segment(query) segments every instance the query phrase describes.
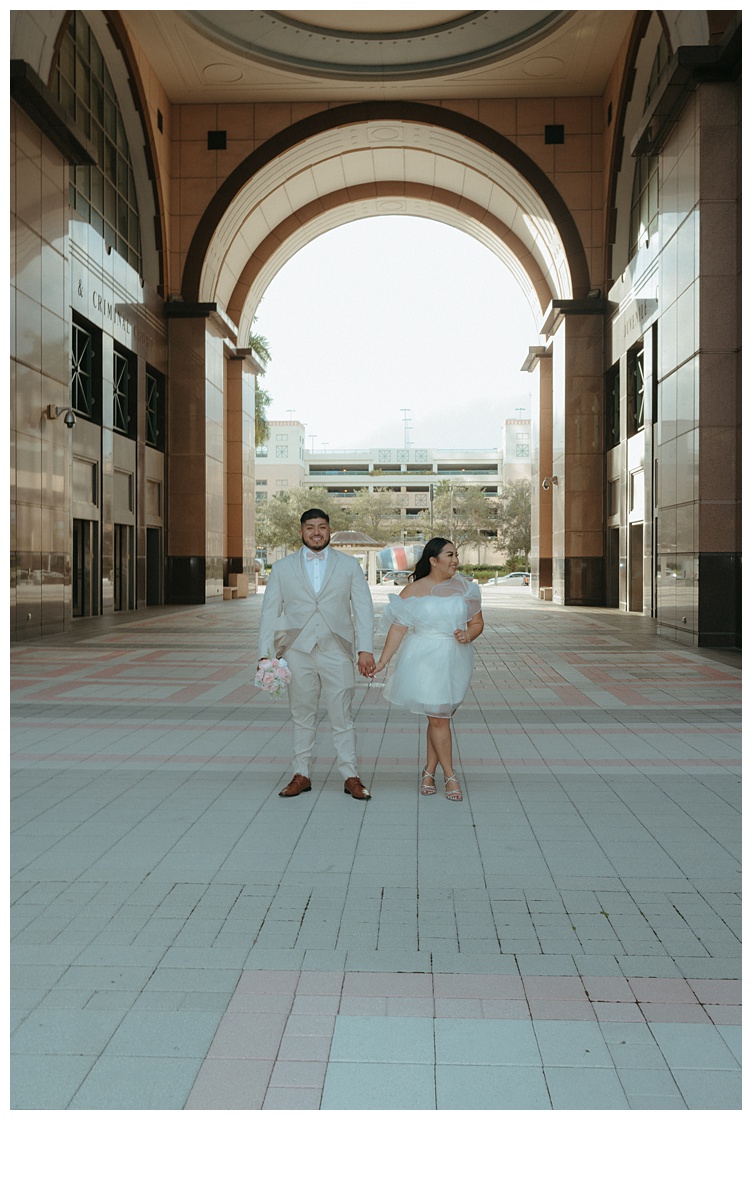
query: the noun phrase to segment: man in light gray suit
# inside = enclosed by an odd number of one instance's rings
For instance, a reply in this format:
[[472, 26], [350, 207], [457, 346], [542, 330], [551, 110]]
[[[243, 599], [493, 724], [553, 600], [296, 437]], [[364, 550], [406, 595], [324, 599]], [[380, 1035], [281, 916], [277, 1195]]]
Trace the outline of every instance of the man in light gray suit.
[[288, 687], [293, 730], [293, 778], [279, 795], [296, 796], [311, 789], [310, 764], [313, 751], [319, 699], [322, 693], [332, 728], [338, 768], [344, 779], [344, 791], [356, 799], [367, 800], [372, 796], [358, 775], [352, 705], [355, 683], [354, 662], [363, 677], [371, 677], [374, 666], [373, 648], [374, 612], [370, 590], [359, 562], [329, 546], [331, 532], [328, 515], [320, 509], [310, 509], [301, 515], [302, 549], [274, 564], [264, 596], [259, 635], [259, 657], [286, 657], [292, 678]]

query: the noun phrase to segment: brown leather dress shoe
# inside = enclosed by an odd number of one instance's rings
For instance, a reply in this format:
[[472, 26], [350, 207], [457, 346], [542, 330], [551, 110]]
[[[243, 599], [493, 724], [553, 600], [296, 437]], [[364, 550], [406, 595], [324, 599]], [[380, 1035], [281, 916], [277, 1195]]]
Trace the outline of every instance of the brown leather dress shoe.
[[311, 780], [303, 775], [295, 773], [290, 783], [278, 794], [283, 797], [294, 797], [311, 790]]
[[371, 794], [359, 778], [355, 776], [347, 779], [344, 783], [344, 792], [349, 794], [354, 798], [360, 800], [370, 800]]

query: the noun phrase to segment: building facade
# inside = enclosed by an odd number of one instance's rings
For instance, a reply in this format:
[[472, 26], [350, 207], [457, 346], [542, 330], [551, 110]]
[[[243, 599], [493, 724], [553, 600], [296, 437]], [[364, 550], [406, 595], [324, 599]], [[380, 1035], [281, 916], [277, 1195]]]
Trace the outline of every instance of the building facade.
[[[666, 637], [707, 646], [740, 643], [741, 386], [740, 379], [741, 12], [714, 10], [571, 10], [531, 16], [500, 11], [441, 19], [427, 10], [409, 30], [398, 10], [312, 12], [308, 23], [288, 14], [248, 11], [12, 11], [11, 16], [11, 633], [17, 638], [57, 632], [78, 620], [150, 605], [219, 600], [229, 572], [253, 573], [255, 504], [259, 471], [254, 444], [254, 378], [260, 367], [249, 350], [250, 325], [269, 281], [302, 245], [341, 223], [389, 212], [444, 221], [477, 238], [512, 269], [541, 337], [519, 355], [534, 384], [529, 443], [533, 502], [532, 592], [550, 586], [556, 604], [609, 606], [650, 615]], [[389, 463], [386, 475], [408, 500], [418, 496], [421, 463]]]

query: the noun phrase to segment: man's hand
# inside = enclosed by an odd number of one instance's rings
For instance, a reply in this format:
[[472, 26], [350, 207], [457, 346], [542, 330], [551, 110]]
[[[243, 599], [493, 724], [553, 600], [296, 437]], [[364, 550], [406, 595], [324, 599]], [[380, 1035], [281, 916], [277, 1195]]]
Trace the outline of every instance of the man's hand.
[[357, 663], [358, 670], [361, 675], [368, 678], [372, 677], [375, 666], [375, 662], [373, 654], [369, 652], [359, 652]]

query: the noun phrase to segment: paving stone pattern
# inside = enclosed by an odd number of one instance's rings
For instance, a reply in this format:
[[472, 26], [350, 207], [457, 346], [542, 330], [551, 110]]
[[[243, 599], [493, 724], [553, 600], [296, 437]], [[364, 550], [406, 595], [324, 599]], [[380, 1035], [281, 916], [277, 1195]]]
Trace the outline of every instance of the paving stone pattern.
[[[368, 805], [343, 795], [325, 715], [319, 730], [312, 792], [292, 801], [277, 796], [291, 774], [288, 706], [252, 688], [260, 598], [81, 623], [72, 633], [16, 645], [12, 651], [12, 1101], [14, 1108], [330, 1108], [740, 1108], [740, 675], [738, 655], [685, 648], [658, 637], [650, 620], [630, 614], [557, 608], [520, 594], [488, 588], [471, 692], [454, 719], [457, 770], [466, 794], [462, 805], [437, 797], [417, 796], [425, 730], [418, 718], [388, 707], [381, 687], [358, 684], [356, 699], [361, 774], [375, 793]], [[373, 589], [378, 609], [390, 592]]]

